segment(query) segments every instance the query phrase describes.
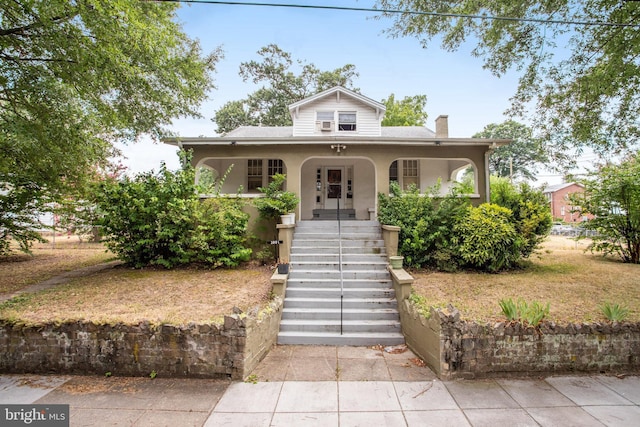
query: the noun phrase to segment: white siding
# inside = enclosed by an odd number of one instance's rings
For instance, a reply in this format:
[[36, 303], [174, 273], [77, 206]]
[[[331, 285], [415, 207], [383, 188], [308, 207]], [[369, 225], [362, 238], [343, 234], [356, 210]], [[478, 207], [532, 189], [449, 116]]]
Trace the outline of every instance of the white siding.
[[[369, 136], [380, 136], [381, 132], [381, 128], [380, 121], [375, 110], [368, 106], [348, 96], [342, 95], [339, 103], [334, 93], [332, 95], [300, 108], [297, 118], [294, 114], [293, 136], [323, 136], [346, 135]], [[337, 111], [357, 111], [357, 126], [355, 132], [341, 132], [337, 130]], [[332, 111], [336, 112], [335, 117], [334, 129], [330, 132], [317, 130], [316, 121], [316, 111]]]

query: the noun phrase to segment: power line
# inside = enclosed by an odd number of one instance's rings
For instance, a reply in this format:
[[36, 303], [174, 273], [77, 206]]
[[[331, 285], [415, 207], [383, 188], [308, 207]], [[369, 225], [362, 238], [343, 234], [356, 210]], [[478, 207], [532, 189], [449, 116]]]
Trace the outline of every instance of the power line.
[[563, 20], [535, 18], [519, 18], [499, 16], [448, 13], [390, 9], [384, 9], [360, 7], [317, 5], [309, 5], [289, 3], [267, 3], [213, 0], [151, 0], [159, 2], [188, 3], [222, 5], [272, 7], [345, 11], [370, 12], [388, 14], [402, 14], [448, 18], [456, 18], [488, 20], [550, 24], [593, 26], [622, 27], [640, 28], [640, 24], [626, 23], [619, 23], [599, 21], [585, 21]]

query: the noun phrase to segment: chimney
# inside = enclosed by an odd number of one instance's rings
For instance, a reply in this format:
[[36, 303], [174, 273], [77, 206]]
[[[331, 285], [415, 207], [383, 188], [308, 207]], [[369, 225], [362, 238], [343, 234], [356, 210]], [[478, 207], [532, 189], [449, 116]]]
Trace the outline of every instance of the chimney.
[[448, 138], [448, 115], [441, 115], [436, 118], [435, 122], [436, 130], [436, 138]]

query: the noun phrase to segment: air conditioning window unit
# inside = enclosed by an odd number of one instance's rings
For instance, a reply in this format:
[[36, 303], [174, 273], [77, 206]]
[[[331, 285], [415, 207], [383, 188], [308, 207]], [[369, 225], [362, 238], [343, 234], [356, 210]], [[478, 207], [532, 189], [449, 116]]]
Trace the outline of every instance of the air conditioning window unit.
[[320, 129], [323, 131], [328, 131], [332, 130], [333, 126], [333, 122], [331, 121], [322, 121], [320, 124]]

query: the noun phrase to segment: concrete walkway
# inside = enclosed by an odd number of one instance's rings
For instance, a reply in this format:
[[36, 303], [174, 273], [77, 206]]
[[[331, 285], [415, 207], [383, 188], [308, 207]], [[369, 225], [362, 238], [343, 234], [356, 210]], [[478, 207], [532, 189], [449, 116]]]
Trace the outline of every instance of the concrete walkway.
[[0, 375], [0, 404], [18, 403], [23, 404], [70, 404], [71, 426], [251, 426], [477, 426], [640, 426], [640, 376], [563, 376], [534, 379], [514, 379], [439, 381], [410, 351], [396, 352], [357, 347], [278, 346], [273, 349], [245, 383], [198, 379], [165, 379], [160, 371], [156, 379], [107, 377]]

